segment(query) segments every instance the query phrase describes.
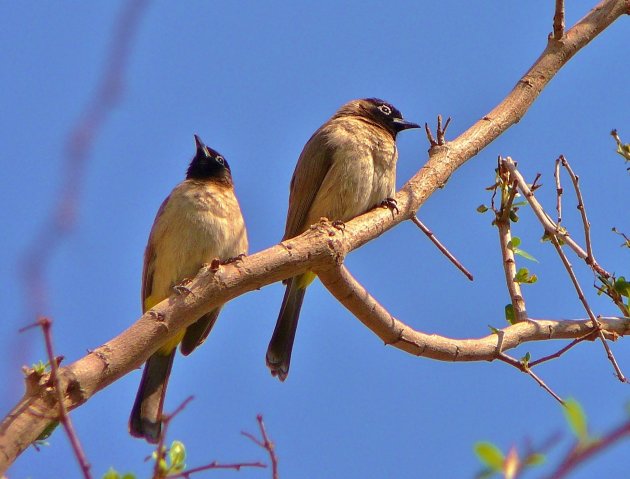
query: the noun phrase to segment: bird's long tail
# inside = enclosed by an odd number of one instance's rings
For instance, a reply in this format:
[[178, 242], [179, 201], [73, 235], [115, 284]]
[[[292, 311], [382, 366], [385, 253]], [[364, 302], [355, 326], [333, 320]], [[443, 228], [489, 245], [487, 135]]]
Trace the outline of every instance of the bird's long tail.
[[314, 277], [313, 273], [305, 273], [307, 274], [288, 279], [282, 304], [277, 322], [271, 339], [268, 348], [266, 356], [266, 362], [273, 376], [277, 376], [283, 382], [288, 375], [292, 350], [296, 332], [300, 311], [307, 286], [312, 280], [308, 275]]
[[176, 350], [174, 347], [171, 352], [167, 354], [154, 353], [146, 363], [129, 422], [129, 431], [132, 436], [144, 438], [151, 443], [158, 443], [161, 431], [161, 419], [167, 385]]

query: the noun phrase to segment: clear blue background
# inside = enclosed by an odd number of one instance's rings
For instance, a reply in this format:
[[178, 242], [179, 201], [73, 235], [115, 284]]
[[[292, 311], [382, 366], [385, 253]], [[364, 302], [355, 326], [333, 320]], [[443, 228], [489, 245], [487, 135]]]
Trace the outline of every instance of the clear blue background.
[[[552, 25], [553, 2], [199, 2], [152, 2], [142, 17], [125, 74], [123, 98], [100, 129], [81, 184], [77, 227], [55, 252], [47, 271], [49, 316], [54, 320], [55, 349], [70, 363], [120, 332], [140, 316], [140, 281], [144, 246], [159, 203], [182, 178], [194, 150], [193, 132], [225, 155], [231, 165], [254, 253], [278, 242], [283, 233], [289, 183], [297, 157], [308, 138], [344, 101], [376, 95], [396, 105], [410, 121], [435, 123], [437, 113], [454, 118], [447, 137], [454, 138], [498, 103], [542, 52]], [[559, 406], [532, 379], [501, 363], [451, 364], [416, 358], [386, 346], [316, 283], [306, 295], [289, 379], [283, 384], [269, 375], [263, 359], [284, 291], [279, 283], [238, 298], [227, 306], [207, 343], [187, 359], [176, 359], [167, 397], [167, 412], [194, 393], [195, 399], [171, 426], [169, 438], [186, 441], [190, 467], [211, 462], [267, 461], [266, 453], [240, 434], [242, 430], [257, 433], [256, 414], [262, 413], [279, 455], [281, 478], [472, 477], [480, 468], [471, 448], [477, 440], [492, 440], [504, 449], [532, 438], [536, 445], [558, 431], [565, 433], [550, 462], [571, 443]], [[628, 18], [622, 18], [580, 53], [553, 80], [521, 122], [465, 165], [422, 208], [419, 215], [476, 275], [469, 284], [412, 224], [403, 224], [349, 256], [347, 266], [392, 313], [418, 330], [461, 338], [486, 336], [489, 324], [504, 327], [503, 308], [507, 301], [496, 231], [489, 216], [474, 212], [479, 203], [488, 203], [497, 155], [513, 155], [528, 178], [544, 173], [540, 199], [554, 211], [553, 161], [562, 152], [581, 176], [598, 260], [609, 269], [626, 275], [628, 256], [610, 230], [613, 225], [630, 232], [626, 204], [630, 179], [608, 133], [614, 127], [630, 142]], [[0, 176], [3, 232], [0, 239], [2, 369], [2, 413], [8, 411], [22, 394], [19, 367], [46, 357], [39, 332], [16, 333], [28, 321], [20, 258], [53, 207], [62, 183], [65, 139], [100, 83], [114, 26], [124, 4], [113, 2], [3, 2], [0, 6], [0, 64], [2, 172]], [[151, 466], [143, 461], [152, 448], [127, 434], [127, 419], [141, 373], [136, 370], [97, 395], [71, 415], [97, 478], [111, 466], [147, 477]], [[622, 421], [630, 389], [615, 379], [600, 343], [589, 343], [536, 370], [558, 394], [582, 401], [594, 431], [604, 431]], [[527, 264], [541, 279], [525, 291], [530, 316], [542, 318], [586, 317], [554, 252], [539, 240], [541, 228], [525, 209], [514, 231], [540, 263]], [[26, 450], [10, 471], [10, 478], [77, 478], [80, 473], [61, 429], [40, 452]], [[400, 134], [399, 187], [426, 161], [428, 144], [421, 130]], [[573, 477], [622, 477], [627, 471], [627, 442], [597, 457]], [[574, 258], [589, 300], [598, 315], [618, 313], [593, 291], [593, 276]], [[575, 204], [565, 179], [566, 224], [582, 242]], [[525, 345], [512, 354], [519, 358], [529, 350], [535, 358], [560, 348], [564, 342]], [[568, 2], [567, 22], [570, 26], [590, 9], [591, 2]], [[212, 477], [269, 478], [270, 471], [214, 472]], [[622, 367], [630, 375], [630, 355], [624, 340], [612, 346]]]

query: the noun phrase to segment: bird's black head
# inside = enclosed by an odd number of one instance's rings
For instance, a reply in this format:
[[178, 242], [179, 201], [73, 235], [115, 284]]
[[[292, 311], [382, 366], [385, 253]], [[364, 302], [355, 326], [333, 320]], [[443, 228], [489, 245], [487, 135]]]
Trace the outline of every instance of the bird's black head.
[[358, 107], [363, 110], [363, 114], [372, 120], [381, 125], [391, 132], [394, 137], [401, 131], [414, 128], [420, 128], [420, 125], [404, 120], [400, 111], [395, 107], [386, 101], [376, 98], [367, 98], [369, 99], [358, 100]]
[[227, 161], [221, 154], [204, 144], [198, 135], [194, 135], [196, 144], [196, 153], [189, 166], [186, 177], [187, 179], [206, 180], [212, 179], [227, 180], [231, 181], [231, 171]]

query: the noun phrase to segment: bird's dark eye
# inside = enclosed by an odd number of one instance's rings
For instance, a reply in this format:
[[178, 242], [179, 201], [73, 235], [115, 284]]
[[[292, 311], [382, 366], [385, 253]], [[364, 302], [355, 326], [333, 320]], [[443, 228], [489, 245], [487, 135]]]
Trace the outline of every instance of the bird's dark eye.
[[391, 108], [387, 105], [383, 104], [378, 107], [379, 110], [386, 115], [390, 115], [392, 112]]
[[224, 157], [223, 157], [219, 155], [219, 156], [216, 157], [216, 160], [219, 164], [224, 165], [225, 163]]

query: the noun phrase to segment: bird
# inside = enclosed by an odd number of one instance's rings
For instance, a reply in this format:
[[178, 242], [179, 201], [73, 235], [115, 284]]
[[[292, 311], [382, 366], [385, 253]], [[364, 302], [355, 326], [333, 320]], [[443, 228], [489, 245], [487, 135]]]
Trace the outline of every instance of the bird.
[[[299, 157], [290, 185], [289, 203], [284, 234], [282, 241], [298, 236], [323, 217], [338, 223], [345, 222], [385, 202], [388, 206], [395, 207], [394, 200], [397, 157], [396, 138], [398, 133], [404, 130], [421, 127], [417, 124], [404, 120], [399, 110], [386, 101], [376, 98], [369, 98], [350, 101], [344, 105], [310, 137]], [[316, 275], [311, 271], [285, 280], [286, 288], [276, 325], [266, 353], [266, 363], [272, 375], [283, 381], [287, 378], [299, 315], [307, 286], [315, 279]]]
[[[185, 180], [178, 184], [164, 201], [159, 209], [153, 224], [145, 251], [141, 295], [143, 313], [170, 296], [173, 290], [195, 276], [202, 266], [218, 259], [228, 263], [247, 253], [248, 243], [246, 228], [240, 206], [235, 194], [230, 166], [223, 156], [203, 143], [199, 136], [195, 135], [196, 152], [188, 167]], [[178, 344], [183, 355], [188, 355], [206, 339], [217, 319], [222, 304], [201, 317], [164, 344], [147, 360], [129, 420], [129, 431], [132, 436], [143, 438], [150, 443], [158, 443], [161, 432], [161, 419], [167, 384]]]

